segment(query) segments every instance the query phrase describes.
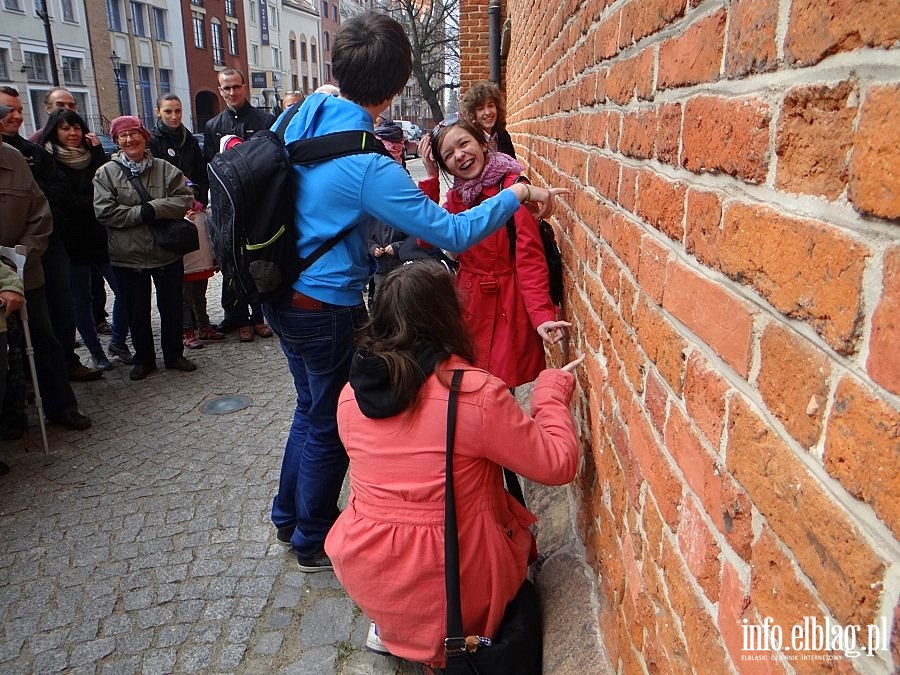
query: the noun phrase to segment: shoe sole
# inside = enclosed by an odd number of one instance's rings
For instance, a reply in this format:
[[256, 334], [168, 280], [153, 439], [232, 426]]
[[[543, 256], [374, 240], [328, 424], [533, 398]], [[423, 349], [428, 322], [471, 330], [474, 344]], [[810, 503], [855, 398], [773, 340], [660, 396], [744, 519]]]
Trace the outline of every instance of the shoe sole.
[[333, 571], [333, 566], [311, 566], [305, 565], [298, 560], [297, 565], [300, 570], [306, 573], [314, 573], [328, 571]]
[[382, 647], [380, 648], [374, 647], [367, 641], [365, 645], [366, 650], [373, 653], [383, 656], [391, 656], [391, 654], [386, 648]]

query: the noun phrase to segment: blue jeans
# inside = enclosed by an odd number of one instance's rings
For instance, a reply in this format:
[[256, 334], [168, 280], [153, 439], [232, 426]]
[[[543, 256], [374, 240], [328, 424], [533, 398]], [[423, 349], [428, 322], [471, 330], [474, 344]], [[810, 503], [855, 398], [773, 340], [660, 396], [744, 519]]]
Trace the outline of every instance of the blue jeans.
[[92, 274], [94, 269], [99, 269], [109, 282], [114, 294], [111, 333], [113, 343], [123, 344], [127, 333], [127, 325], [117, 293], [117, 284], [110, 265], [106, 263], [101, 265], [80, 265], [72, 264], [70, 270], [71, 290], [74, 303], [75, 323], [85, 345], [95, 358], [104, 354], [103, 349], [97, 334], [93, 308]]
[[123, 304], [133, 344], [135, 363], [155, 366], [156, 358], [151, 321], [151, 280], [155, 287], [157, 309], [160, 316], [161, 346], [165, 365], [170, 365], [183, 355], [181, 318], [183, 262], [181, 258], [163, 267], [141, 269], [113, 266], [118, 289], [117, 297]]
[[327, 534], [339, 514], [337, 502], [348, 464], [346, 452], [338, 436], [336, 412], [340, 392], [348, 380], [350, 363], [354, 348], [354, 333], [367, 317], [364, 305], [345, 307], [324, 303], [321, 311], [293, 308], [289, 294], [272, 305], [262, 305], [268, 322], [278, 336], [293, 378], [297, 394], [295, 413], [285, 447], [278, 492], [273, 501], [272, 522], [278, 528], [294, 526], [291, 542], [299, 556], [310, 557], [321, 551]]

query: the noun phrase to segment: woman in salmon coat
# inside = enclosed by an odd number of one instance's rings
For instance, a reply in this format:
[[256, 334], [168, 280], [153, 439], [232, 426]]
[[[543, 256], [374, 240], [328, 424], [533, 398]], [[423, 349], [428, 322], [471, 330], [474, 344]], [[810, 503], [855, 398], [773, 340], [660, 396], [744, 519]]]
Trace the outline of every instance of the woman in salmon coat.
[[524, 413], [501, 380], [472, 365], [472, 351], [450, 275], [440, 263], [422, 261], [397, 268], [385, 278], [370, 321], [360, 336], [360, 350], [353, 359], [349, 383], [339, 399], [337, 418], [340, 434], [350, 459], [350, 494], [348, 504], [327, 536], [325, 548], [337, 576], [350, 596], [377, 625], [378, 635], [391, 654], [438, 668], [444, 665], [443, 641], [446, 636], [446, 602], [444, 582], [444, 516], [446, 419], [449, 384], [454, 368], [464, 370], [459, 398], [454, 467], [459, 543], [461, 601], [464, 633], [494, 637], [506, 607], [524, 580], [531, 550], [534, 515], [509, 496], [503, 486], [502, 465], [538, 482], [557, 486], [573, 480], [579, 453], [569, 405], [574, 386], [574, 361], [561, 370], [545, 370], [536, 378], [531, 417]]
[[[515, 242], [511, 242], [509, 227], [502, 228], [459, 255], [459, 267], [456, 283], [461, 295], [465, 320], [475, 345], [475, 365], [486, 370], [513, 387], [532, 381], [546, 366], [543, 343], [553, 344], [563, 338], [568, 322], [557, 321], [557, 310], [550, 298], [548, 271], [537, 223], [524, 203], [514, 215]], [[434, 200], [439, 201], [438, 168], [454, 177], [453, 187], [448, 191], [444, 208], [453, 214], [465, 211], [518, 181], [523, 168], [516, 160], [503, 153], [490, 151], [482, 133], [463, 118], [449, 119], [437, 127], [420, 144], [420, 150], [429, 178], [419, 183], [420, 188]]]

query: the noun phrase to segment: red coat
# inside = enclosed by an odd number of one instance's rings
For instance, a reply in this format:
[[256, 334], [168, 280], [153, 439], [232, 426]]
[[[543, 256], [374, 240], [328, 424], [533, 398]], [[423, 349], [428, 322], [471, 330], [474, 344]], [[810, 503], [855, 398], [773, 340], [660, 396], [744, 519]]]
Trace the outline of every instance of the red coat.
[[[464, 317], [474, 343], [477, 365], [503, 380], [510, 388], [532, 381], [546, 366], [543, 341], [535, 330], [541, 323], [557, 320], [557, 311], [550, 298], [548, 272], [537, 223], [524, 205], [515, 212], [516, 239], [515, 260], [510, 255], [510, 243], [506, 226], [501, 228], [459, 256], [460, 267], [456, 279], [457, 287], [460, 291]], [[460, 213], [467, 208], [452, 188], [443, 207], [452, 213]], [[420, 188], [438, 202], [438, 184], [436, 178], [420, 182]], [[494, 196], [499, 192], [499, 186], [484, 189], [481, 200]], [[519, 176], [510, 174], [504, 182], [504, 187], [512, 185]]]
[[465, 369], [459, 400], [454, 462], [454, 475], [459, 537], [462, 612], [465, 633], [494, 637], [505, 608], [524, 580], [532, 539], [529, 528], [536, 518], [504, 491], [501, 466], [540, 483], [558, 485], [573, 480], [578, 460], [578, 446], [569, 404], [574, 387], [574, 375], [560, 370], [546, 370], [537, 378], [532, 399], [532, 418], [520, 409], [503, 382], [453, 356], [439, 365], [422, 387], [416, 408], [385, 419], [363, 417], [350, 385], [345, 386], [339, 400], [337, 418], [341, 438], [350, 459], [350, 493], [348, 504], [327, 536], [325, 547], [341, 584], [366, 615], [375, 620], [381, 639], [395, 656], [443, 667], [443, 639], [446, 635], [446, 600], [444, 582], [444, 525], [445, 451], [448, 384], [453, 368]]

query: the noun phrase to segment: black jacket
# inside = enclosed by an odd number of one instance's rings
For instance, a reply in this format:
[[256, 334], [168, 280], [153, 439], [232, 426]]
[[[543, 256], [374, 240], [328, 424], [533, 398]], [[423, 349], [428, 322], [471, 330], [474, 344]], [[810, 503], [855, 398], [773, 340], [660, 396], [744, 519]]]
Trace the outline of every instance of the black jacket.
[[497, 131], [497, 150], [514, 158], [516, 158], [514, 147], [509, 134], [505, 129]]
[[275, 116], [263, 110], [255, 108], [246, 101], [244, 105], [236, 111], [227, 108], [207, 122], [204, 131], [204, 158], [208, 163], [219, 151], [220, 139], [225, 135], [233, 134], [247, 141], [252, 135], [258, 131], [271, 128], [276, 120]]
[[93, 205], [93, 178], [97, 169], [108, 161], [101, 146], [91, 146], [91, 163], [83, 169], [76, 169], [65, 165], [57, 161], [57, 166], [67, 185], [68, 189], [64, 197], [48, 197], [54, 214], [54, 231], [59, 234], [71, 261], [74, 265], [87, 265], [109, 263], [106, 229], [97, 221]]
[[177, 167], [193, 184], [195, 199], [206, 205], [208, 201], [208, 177], [206, 167], [206, 161], [196, 138], [181, 124], [178, 130], [170, 131], [160, 120], [155, 127], [150, 130], [151, 137], [148, 143], [148, 148], [155, 157], [167, 161]]

